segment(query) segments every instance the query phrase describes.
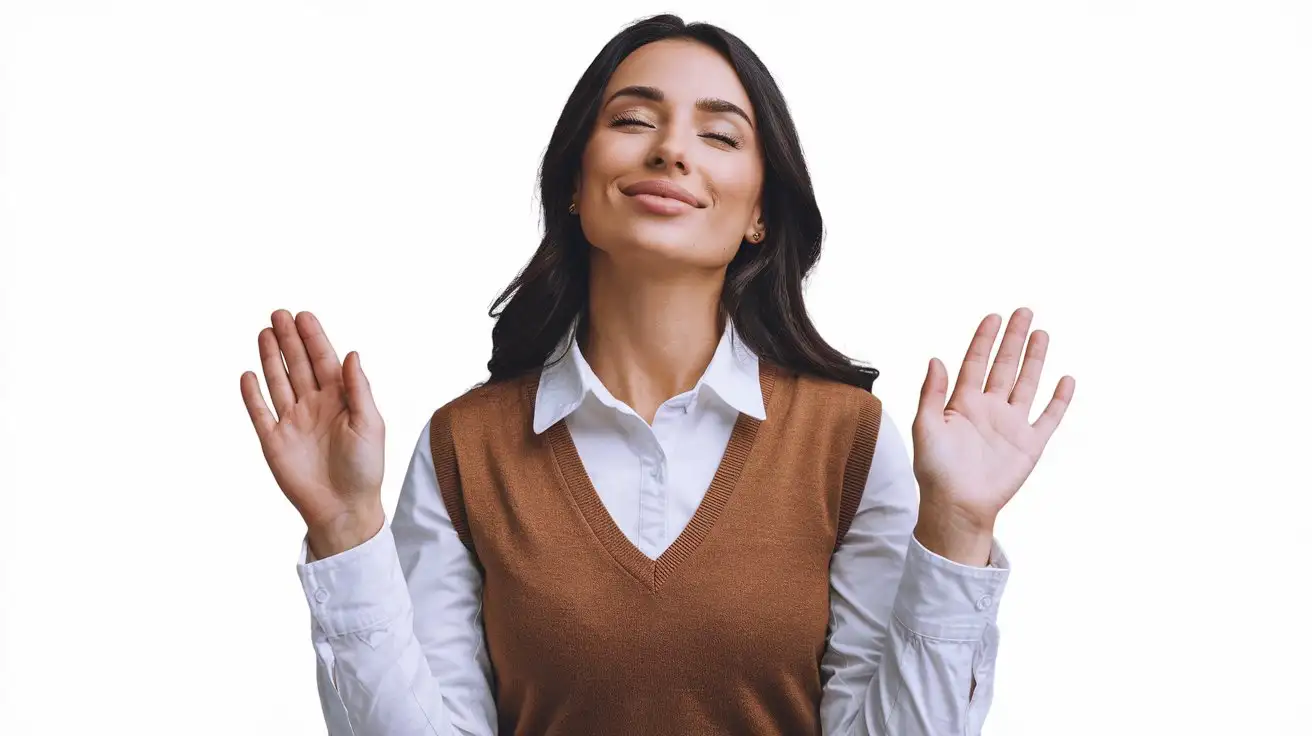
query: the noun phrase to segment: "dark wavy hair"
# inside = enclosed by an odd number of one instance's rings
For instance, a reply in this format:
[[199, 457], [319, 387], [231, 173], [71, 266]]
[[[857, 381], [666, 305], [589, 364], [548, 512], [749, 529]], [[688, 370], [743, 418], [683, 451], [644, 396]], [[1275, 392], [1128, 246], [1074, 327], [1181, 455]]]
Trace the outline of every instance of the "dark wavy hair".
[[492, 304], [488, 314], [495, 319], [488, 382], [496, 382], [542, 368], [571, 329], [584, 327], [588, 316], [590, 248], [577, 218], [568, 212], [582, 157], [612, 73], [629, 54], [646, 44], [665, 39], [691, 39], [717, 50], [734, 68], [755, 110], [764, 160], [763, 213], [767, 238], [756, 246], [743, 242], [728, 267], [720, 305], [722, 316], [730, 317], [739, 336], [764, 362], [869, 389], [880, 371], [854, 362], [822, 339], [807, 313], [803, 298], [803, 282], [819, 258], [824, 227], [795, 126], [776, 82], [756, 54], [735, 35], [707, 23], [686, 23], [676, 15], [664, 14], [640, 20], [624, 28], [605, 45], [576, 84], [561, 113], [541, 163], [539, 178], [544, 231], [540, 245], [526, 266]]

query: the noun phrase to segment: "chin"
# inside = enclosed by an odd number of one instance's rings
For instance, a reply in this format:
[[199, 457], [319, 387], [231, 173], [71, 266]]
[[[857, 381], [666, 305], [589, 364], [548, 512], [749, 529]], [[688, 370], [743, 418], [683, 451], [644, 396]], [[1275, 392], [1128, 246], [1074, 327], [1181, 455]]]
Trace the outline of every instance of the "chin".
[[611, 241], [608, 247], [597, 246], [617, 261], [632, 261], [653, 269], [678, 268], [711, 269], [725, 267], [732, 258], [733, 252], [710, 244], [704, 233], [689, 232], [670, 229], [637, 228]]
[[669, 216], [631, 215], [627, 216], [611, 216], [599, 222], [590, 223], [584, 219], [584, 234], [595, 247], [617, 262], [631, 262], [653, 270], [671, 268], [715, 269], [727, 266], [737, 251], [737, 243], [723, 244], [726, 237], [707, 232], [706, 221], [696, 216]]

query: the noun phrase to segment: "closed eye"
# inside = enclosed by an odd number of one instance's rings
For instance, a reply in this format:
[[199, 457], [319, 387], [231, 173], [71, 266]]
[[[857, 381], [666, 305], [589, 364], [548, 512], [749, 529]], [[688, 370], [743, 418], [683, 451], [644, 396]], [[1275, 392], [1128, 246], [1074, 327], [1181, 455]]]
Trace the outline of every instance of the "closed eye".
[[722, 142], [736, 149], [741, 148], [743, 144], [742, 138], [724, 133], [705, 133], [703, 137], [714, 139]]
[[[610, 127], [640, 126], [653, 129], [654, 125], [644, 120], [621, 113], [610, 120]], [[743, 138], [726, 133], [709, 132], [701, 134], [703, 138], [715, 140], [736, 149], [741, 148], [743, 144]]]
[[624, 114], [620, 114], [611, 119], [610, 127], [619, 127], [627, 125], [637, 125], [652, 128], [656, 127], [655, 126], [641, 119], [630, 117]]

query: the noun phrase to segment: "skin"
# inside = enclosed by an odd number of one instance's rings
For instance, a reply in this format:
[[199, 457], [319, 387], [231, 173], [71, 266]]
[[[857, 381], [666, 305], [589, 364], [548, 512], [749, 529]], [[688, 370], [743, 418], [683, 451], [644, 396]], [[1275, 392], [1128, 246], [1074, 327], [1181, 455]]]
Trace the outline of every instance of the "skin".
[[[585, 358], [608, 389], [650, 423], [664, 400], [691, 389], [709, 363], [723, 328], [717, 315], [726, 269], [743, 241], [764, 228], [760, 223], [764, 172], [752, 106], [733, 68], [715, 51], [694, 41], [668, 40], [642, 46], [619, 65], [603, 94], [603, 105], [583, 156], [582, 174], [574, 197], [583, 231], [594, 247], [591, 261], [589, 331], [582, 341]], [[674, 181], [705, 205], [673, 215], [652, 214], [621, 190], [629, 184], [653, 179]], [[696, 104], [703, 99], [723, 100], [741, 111], [702, 109]], [[634, 85], [659, 90], [660, 101], [622, 91]]]
[[[583, 337], [584, 356], [607, 388], [649, 422], [665, 399], [691, 389], [708, 365], [723, 328], [716, 314], [726, 267], [742, 243], [761, 229], [762, 160], [748, 96], [730, 65], [713, 50], [691, 41], [661, 41], [642, 47], [620, 64], [605, 93], [605, 104], [589, 139], [574, 196], [583, 231], [593, 245], [589, 333]], [[1074, 379], [1065, 375], [1037, 420], [1029, 419], [1049, 340], [1044, 330], [1031, 331], [1033, 312], [1023, 307], [1013, 313], [991, 369], [988, 364], [1003, 318], [987, 314], [972, 337], [950, 396], [947, 370], [938, 359], [930, 359], [912, 432], [913, 464], [922, 497], [915, 537], [930, 551], [963, 564], [981, 566], [988, 562], [996, 517], [1032, 471], [1074, 394]], [[340, 363], [316, 317], [278, 309], [259, 336], [259, 351], [274, 410], [265, 404], [254, 372], [241, 375], [241, 391], [268, 463], [281, 489], [306, 520], [311, 553], [320, 559], [364, 543], [381, 528], [384, 427], [356, 352]], [[648, 201], [624, 193], [634, 182], [654, 179], [675, 182], [697, 198], [698, 206], [658, 215]], [[656, 94], [614, 94], [635, 85], [660, 91]]]

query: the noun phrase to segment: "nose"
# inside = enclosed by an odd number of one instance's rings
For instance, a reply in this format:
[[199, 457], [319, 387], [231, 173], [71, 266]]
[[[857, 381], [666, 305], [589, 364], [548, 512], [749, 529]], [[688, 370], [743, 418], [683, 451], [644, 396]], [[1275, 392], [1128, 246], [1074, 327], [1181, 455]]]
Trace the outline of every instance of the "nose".
[[688, 174], [687, 148], [678, 134], [671, 131], [659, 138], [647, 157], [647, 166], [662, 171], [671, 170], [681, 174]]

